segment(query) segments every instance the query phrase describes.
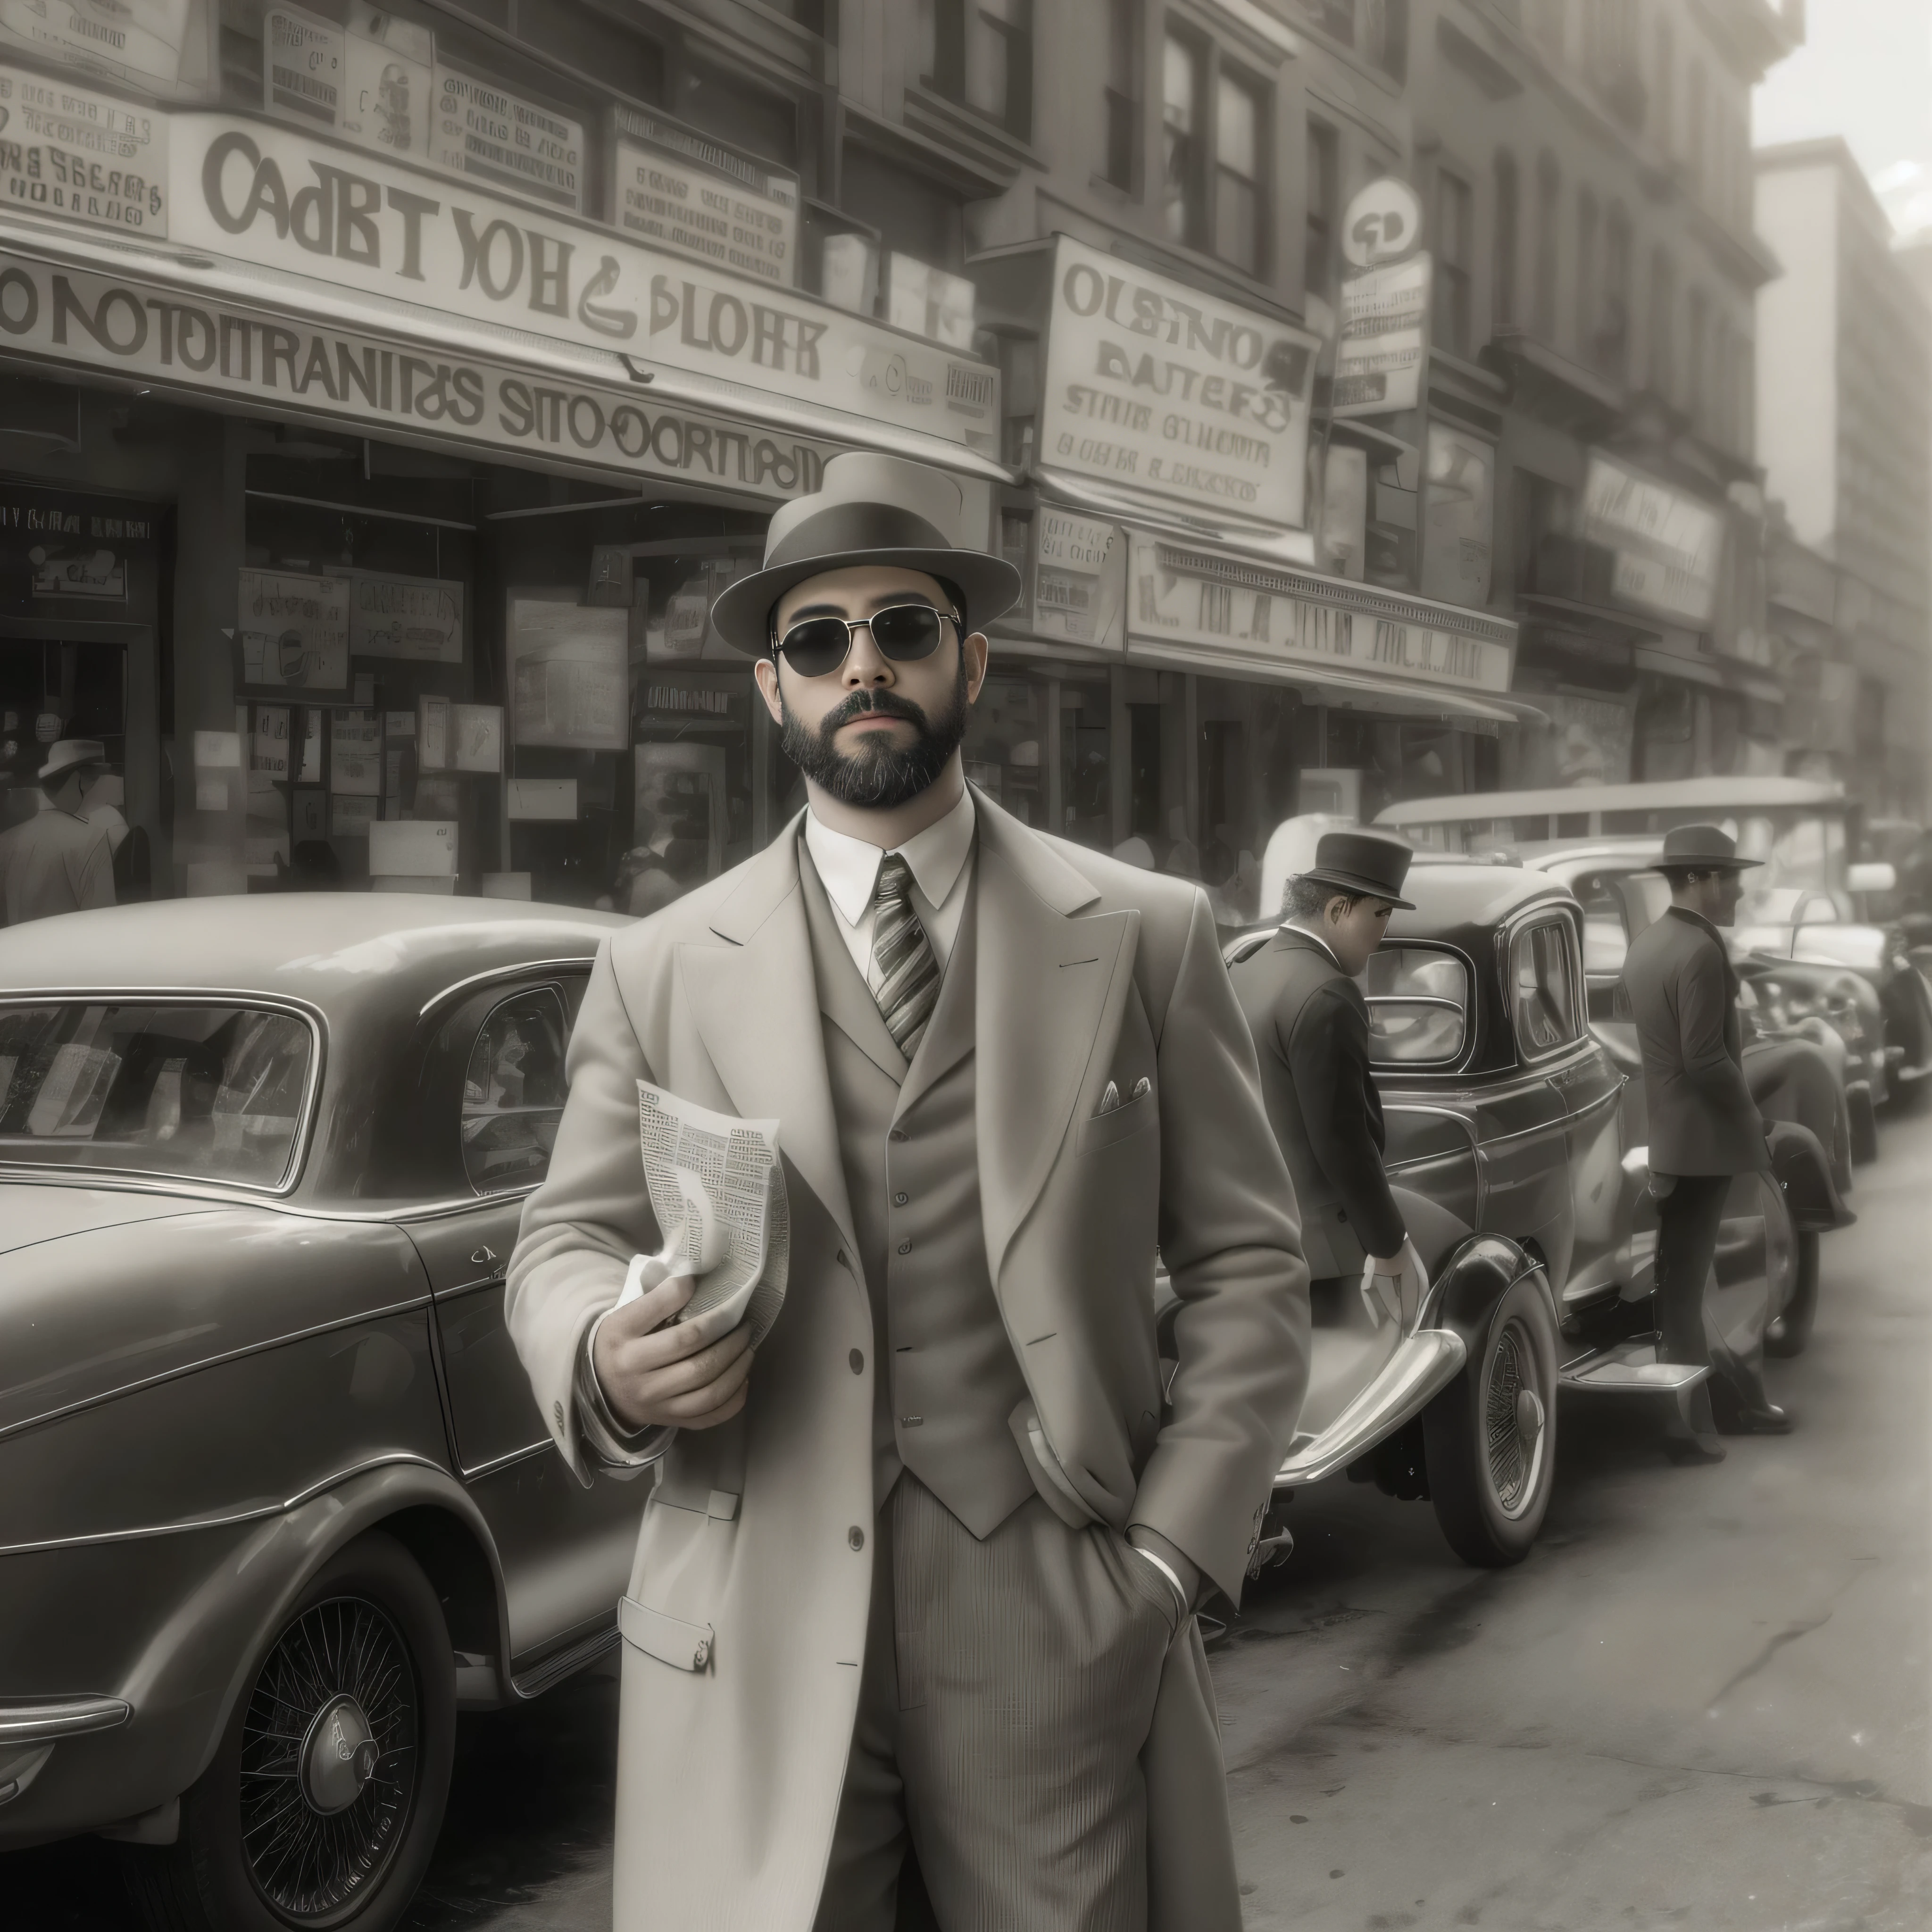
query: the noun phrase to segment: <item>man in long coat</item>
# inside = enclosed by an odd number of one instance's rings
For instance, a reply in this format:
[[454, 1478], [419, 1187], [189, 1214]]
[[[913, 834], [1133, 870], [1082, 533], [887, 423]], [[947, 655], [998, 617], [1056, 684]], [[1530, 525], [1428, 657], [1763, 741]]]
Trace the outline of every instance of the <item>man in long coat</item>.
[[[1017, 595], [1009, 566], [955, 545], [958, 492], [939, 474], [894, 458], [849, 454], [827, 464], [822, 490], [774, 518], [762, 571], [724, 592], [713, 622], [742, 651], [807, 782], [810, 805], [764, 852], [606, 944], [570, 1047], [571, 1090], [547, 1181], [528, 1205], [507, 1289], [509, 1326], [561, 1450], [578, 1472], [656, 1466], [626, 1598], [615, 1878], [616, 1932], [889, 1932], [908, 1850], [946, 1932], [1222, 1932], [1240, 1923], [1216, 1724], [1192, 1609], [1210, 1586], [1238, 1594], [1306, 1380], [1308, 1312], [1292, 1191], [1262, 1112], [1254, 1058], [1200, 889], [1037, 835], [964, 784], [958, 747], [986, 668], [985, 622]], [[631, 1258], [659, 1246], [640, 1172], [639, 1082], [727, 1113], [778, 1120], [792, 1240], [788, 1298], [752, 1361], [743, 1330], [701, 1347], [668, 1322], [689, 1285], [647, 1269], [648, 1292], [614, 1307]], [[1153, 1300], [1157, 1251], [1180, 1302], [1170, 1378], [1159, 1357]]]
[[1660, 1358], [1680, 1364], [1714, 1364], [1718, 1387], [1701, 1382], [1692, 1390], [1665, 1444], [1674, 1460], [1720, 1461], [1725, 1454], [1712, 1424], [1729, 1432], [1784, 1433], [1792, 1418], [1766, 1396], [1759, 1363], [1710, 1345], [1703, 1317], [1705, 1294], [1734, 1177], [1770, 1169], [1764, 1125], [1743, 1072], [1738, 979], [1718, 929], [1733, 923], [1742, 871], [1759, 862], [1738, 857], [1735, 841], [1717, 826], [1693, 825], [1669, 831], [1658, 867], [1672, 886], [1672, 904], [1633, 942], [1623, 966], [1642, 1056], [1650, 1168], [1660, 1216], [1654, 1282], [1660, 1335]]

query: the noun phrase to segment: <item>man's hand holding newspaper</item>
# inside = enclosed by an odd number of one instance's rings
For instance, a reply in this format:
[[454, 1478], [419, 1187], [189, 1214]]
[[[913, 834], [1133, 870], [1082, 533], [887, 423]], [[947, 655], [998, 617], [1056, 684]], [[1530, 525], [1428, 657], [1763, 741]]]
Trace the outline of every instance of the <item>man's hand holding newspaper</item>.
[[639, 1082], [640, 1126], [644, 1179], [664, 1246], [657, 1255], [634, 1256], [618, 1303], [596, 1324], [591, 1361], [605, 1400], [621, 1423], [634, 1431], [658, 1425], [703, 1430], [728, 1421], [744, 1406], [753, 1352], [782, 1306], [789, 1268], [788, 1214], [774, 1121], [748, 1121], [715, 1114]]

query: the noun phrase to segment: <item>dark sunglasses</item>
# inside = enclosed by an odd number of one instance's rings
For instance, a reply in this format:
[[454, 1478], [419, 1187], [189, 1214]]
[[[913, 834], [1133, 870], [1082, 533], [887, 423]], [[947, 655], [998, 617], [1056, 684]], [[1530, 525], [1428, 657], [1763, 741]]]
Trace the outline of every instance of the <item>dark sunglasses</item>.
[[896, 664], [916, 662], [932, 656], [944, 637], [944, 622], [951, 621], [957, 629], [962, 622], [957, 614], [918, 602], [886, 607], [866, 617], [849, 620], [828, 616], [809, 618], [790, 626], [773, 647], [796, 674], [806, 678], [818, 678], [838, 670], [849, 652], [852, 637], [860, 628], [868, 628], [881, 656]]

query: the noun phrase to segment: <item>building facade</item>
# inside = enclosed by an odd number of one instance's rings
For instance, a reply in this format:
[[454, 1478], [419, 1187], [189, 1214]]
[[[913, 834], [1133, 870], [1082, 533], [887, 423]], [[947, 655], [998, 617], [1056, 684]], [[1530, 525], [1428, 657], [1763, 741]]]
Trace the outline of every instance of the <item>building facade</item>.
[[[1762, 149], [1755, 158], [1758, 225], [1787, 268], [1760, 297], [1759, 404], [1767, 491], [1781, 502], [1793, 537], [1832, 562], [1840, 574], [1837, 677], [1851, 690], [1851, 717], [1830, 750], [1831, 766], [1875, 815], [1920, 816], [1925, 808], [1929, 658], [1932, 643], [1932, 311], [1914, 283], [1910, 261], [1894, 250], [1890, 224], [1844, 143], [1834, 140]], [[1808, 680], [1812, 668], [1800, 659], [1795, 674]]]
[[1744, 104], [1751, 81], [1796, 40], [1796, 0], [190, 0], [100, 33], [0, 26], [0, 722], [14, 814], [32, 808], [37, 745], [61, 734], [105, 738], [163, 892], [405, 882], [641, 907], [714, 872], [768, 838], [802, 795], [742, 669], [706, 629], [709, 599], [758, 555], [765, 518], [842, 448], [884, 448], [941, 464], [961, 482], [964, 538], [1001, 548], [1025, 578], [966, 748], [972, 776], [1028, 822], [1203, 880], [1227, 920], [1253, 916], [1262, 851], [1282, 818], [1507, 783], [1727, 771], [1782, 755], [1751, 429], [1753, 296], [1775, 266], [1752, 235]]

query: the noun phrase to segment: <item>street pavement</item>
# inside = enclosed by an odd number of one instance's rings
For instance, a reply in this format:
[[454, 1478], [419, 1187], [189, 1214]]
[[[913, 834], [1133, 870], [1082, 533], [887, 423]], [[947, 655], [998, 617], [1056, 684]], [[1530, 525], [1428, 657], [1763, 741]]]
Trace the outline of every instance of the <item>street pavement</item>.
[[[1858, 1175], [1858, 1226], [1826, 1238], [1820, 1315], [1806, 1356], [1770, 1367], [1772, 1394], [1798, 1412], [1796, 1436], [1734, 1442], [1724, 1466], [1678, 1470], [1661, 1456], [1654, 1414], [1639, 1401], [1565, 1400], [1556, 1498], [1543, 1540], [1519, 1569], [1475, 1573], [1449, 1554], [1428, 1508], [1340, 1483], [1294, 1505], [1295, 1557], [1256, 1588], [1214, 1655], [1250, 1932], [1482, 1927], [1505, 1931], [1918, 1932], [1932, 1922], [1932, 1766], [1928, 1761], [1928, 1478], [1932, 1473], [1932, 1129], [1930, 1114], [1887, 1122], [1882, 1160]], [[414, 1932], [608, 1932], [616, 1682], [599, 1673], [525, 1709], [464, 1720], [450, 1816], [434, 1866], [405, 1923]], [[96, 1844], [0, 1858], [0, 1918], [36, 1932], [128, 1932]]]

